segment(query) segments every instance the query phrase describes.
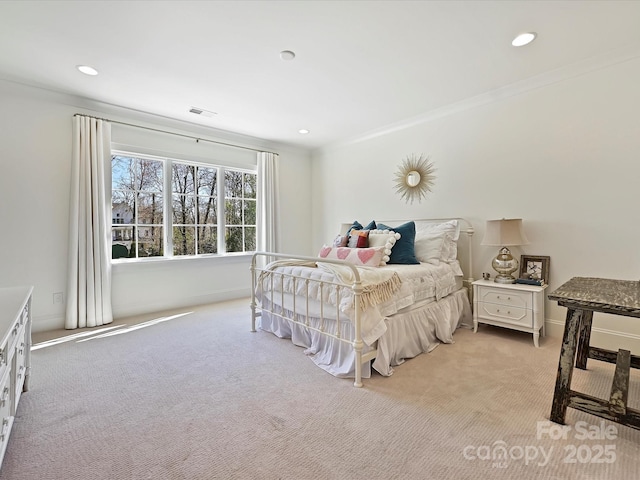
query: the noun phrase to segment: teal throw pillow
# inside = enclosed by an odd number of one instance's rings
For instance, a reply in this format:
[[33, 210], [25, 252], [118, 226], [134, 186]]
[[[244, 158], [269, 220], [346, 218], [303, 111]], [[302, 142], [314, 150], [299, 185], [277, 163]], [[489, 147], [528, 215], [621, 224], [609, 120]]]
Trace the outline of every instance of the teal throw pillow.
[[401, 239], [397, 240], [391, 251], [390, 259], [386, 264], [419, 264], [419, 262], [415, 255], [415, 237], [416, 231], [415, 226], [415, 222], [411, 221], [396, 227], [393, 227], [382, 224], [377, 224], [378, 230], [392, 230], [401, 235]]

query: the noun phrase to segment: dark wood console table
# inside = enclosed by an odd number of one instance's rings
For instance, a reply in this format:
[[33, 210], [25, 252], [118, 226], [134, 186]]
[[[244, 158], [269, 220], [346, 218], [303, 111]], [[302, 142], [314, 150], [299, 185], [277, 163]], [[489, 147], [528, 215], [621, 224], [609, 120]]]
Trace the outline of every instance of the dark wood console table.
[[[547, 296], [568, 309], [566, 318], [550, 420], [564, 425], [567, 408], [571, 407], [640, 430], [640, 411], [627, 408], [627, 402], [630, 368], [640, 368], [640, 357], [631, 355], [627, 349], [616, 352], [590, 346], [590, 340], [593, 312], [599, 312], [640, 318], [640, 282], [597, 278], [575, 277]], [[616, 364], [612, 388], [609, 401], [571, 390], [571, 380], [574, 366], [585, 370], [589, 358]]]

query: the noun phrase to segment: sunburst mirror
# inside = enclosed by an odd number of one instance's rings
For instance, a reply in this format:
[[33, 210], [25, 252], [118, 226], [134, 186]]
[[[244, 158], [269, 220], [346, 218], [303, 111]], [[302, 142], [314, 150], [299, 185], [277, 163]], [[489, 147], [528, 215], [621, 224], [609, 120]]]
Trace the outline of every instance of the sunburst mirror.
[[395, 175], [395, 186], [396, 190], [406, 202], [413, 203], [415, 199], [419, 202], [430, 192], [435, 180], [434, 174], [435, 170], [433, 165], [429, 158], [422, 155], [418, 156], [413, 154], [404, 159]]

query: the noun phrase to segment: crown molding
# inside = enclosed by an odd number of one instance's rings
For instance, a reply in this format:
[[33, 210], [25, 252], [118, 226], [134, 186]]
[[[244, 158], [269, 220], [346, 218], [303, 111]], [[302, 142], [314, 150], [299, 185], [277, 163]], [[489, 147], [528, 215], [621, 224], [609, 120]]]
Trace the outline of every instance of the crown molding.
[[143, 126], [168, 128], [186, 134], [196, 135], [220, 141], [232, 142], [240, 146], [270, 150], [298, 155], [309, 156], [310, 149], [290, 144], [270, 140], [177, 119], [123, 106], [112, 104], [62, 91], [52, 89], [39, 85], [26, 83], [15, 79], [0, 76], [0, 92], [9, 92], [40, 100], [70, 107], [79, 111], [75, 112], [100, 117], [109, 117], [113, 120], [125, 122], [135, 121]]
[[347, 139], [316, 149], [316, 152], [324, 152], [374, 139], [465, 111], [529, 92], [603, 69], [640, 58], [640, 44], [631, 44], [624, 48], [596, 56], [525, 79], [448, 105], [431, 110], [419, 115], [375, 129], [361, 135]]

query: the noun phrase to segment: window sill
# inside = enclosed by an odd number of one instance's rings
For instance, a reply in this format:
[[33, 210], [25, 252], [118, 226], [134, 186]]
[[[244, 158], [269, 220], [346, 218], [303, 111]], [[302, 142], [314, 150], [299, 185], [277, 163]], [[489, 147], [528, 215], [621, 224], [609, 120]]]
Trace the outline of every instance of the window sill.
[[153, 257], [130, 259], [119, 259], [111, 260], [112, 268], [120, 269], [121, 268], [128, 268], [131, 266], [145, 266], [160, 265], [165, 266], [171, 264], [184, 264], [190, 262], [217, 263], [241, 263], [250, 262], [254, 252], [244, 252], [240, 253], [233, 253], [221, 255], [184, 256], [172, 257]]

